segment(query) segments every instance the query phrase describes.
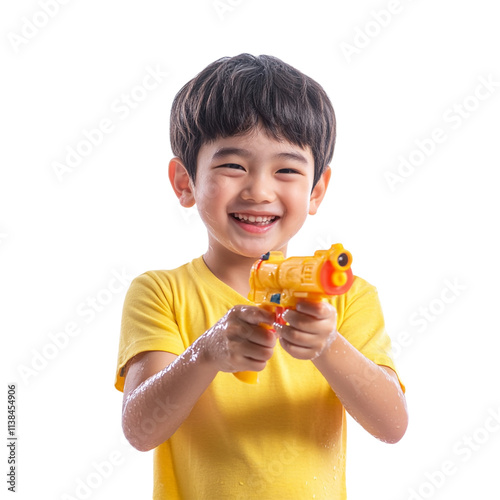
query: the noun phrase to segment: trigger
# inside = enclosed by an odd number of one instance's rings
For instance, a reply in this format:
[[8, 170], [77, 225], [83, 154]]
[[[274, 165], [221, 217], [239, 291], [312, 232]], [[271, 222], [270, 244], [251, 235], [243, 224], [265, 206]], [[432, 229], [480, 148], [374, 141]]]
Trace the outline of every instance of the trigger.
[[276, 321], [278, 324], [285, 325], [287, 324], [282, 315], [285, 311], [285, 308], [283, 307], [277, 307], [275, 313], [276, 317]]

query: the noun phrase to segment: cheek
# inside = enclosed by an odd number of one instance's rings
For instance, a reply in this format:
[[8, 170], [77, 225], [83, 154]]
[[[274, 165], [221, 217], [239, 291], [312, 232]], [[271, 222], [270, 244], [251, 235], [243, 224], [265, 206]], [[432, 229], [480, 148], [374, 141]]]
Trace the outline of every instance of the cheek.
[[199, 193], [199, 197], [205, 199], [209, 203], [215, 200], [220, 199], [223, 194], [227, 191], [228, 183], [228, 179], [223, 177], [217, 178], [203, 179], [201, 185], [203, 186]]
[[227, 178], [216, 178], [200, 179], [199, 186], [195, 194], [196, 205], [200, 216], [207, 226], [214, 228], [222, 222], [221, 217], [226, 216], [228, 203], [230, 194], [230, 186]]
[[288, 210], [298, 216], [302, 213], [305, 219], [309, 210], [310, 204], [310, 198], [307, 193], [304, 189], [296, 189], [290, 190], [287, 194], [287, 202]]

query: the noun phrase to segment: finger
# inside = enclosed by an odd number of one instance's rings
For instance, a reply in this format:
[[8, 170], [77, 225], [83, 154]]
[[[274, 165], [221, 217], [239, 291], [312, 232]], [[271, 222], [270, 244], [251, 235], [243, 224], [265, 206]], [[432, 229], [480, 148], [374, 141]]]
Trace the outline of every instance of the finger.
[[336, 311], [335, 307], [331, 304], [327, 302], [322, 301], [318, 302], [304, 301], [299, 301], [296, 306], [297, 311], [314, 317], [318, 319], [326, 319], [332, 317], [336, 317]]
[[275, 318], [275, 314], [263, 308], [255, 306], [236, 306], [233, 310], [238, 317], [243, 321], [250, 324], [254, 325], [258, 325], [262, 323], [272, 326], [274, 322]]
[[283, 349], [290, 354], [293, 358], [304, 360], [308, 359], [312, 359], [316, 355], [316, 351], [310, 347], [306, 347], [294, 344], [290, 342], [284, 338], [280, 338], [280, 343]]
[[252, 361], [263, 362], [267, 362], [272, 356], [274, 350], [273, 347], [268, 347], [255, 344], [251, 343], [247, 343], [242, 350], [241, 355], [244, 358]]
[[225, 330], [225, 335], [230, 341], [240, 343], [248, 342], [266, 347], [274, 347], [276, 343], [276, 334], [274, 329], [268, 329], [270, 328], [262, 323], [257, 325], [249, 323], [241, 318], [237, 317], [230, 318], [222, 324], [222, 329]]
[[302, 348], [317, 348], [321, 343], [323, 337], [313, 333], [302, 331], [290, 326], [283, 325], [279, 328], [278, 332], [280, 335], [280, 339], [282, 339], [290, 345]]
[[[312, 333], [316, 335], [325, 335], [336, 328], [336, 320], [335, 316], [329, 316], [326, 318], [320, 319], [298, 311], [292, 310], [287, 310], [283, 315], [283, 317], [288, 324], [296, 330], [306, 333]], [[284, 330], [279, 326], [283, 326], [278, 324], [274, 326], [279, 334]]]
[[271, 348], [275, 347], [276, 341], [276, 334], [274, 329], [269, 329], [263, 326], [259, 325], [257, 326], [253, 325], [248, 327], [249, 333], [246, 339], [248, 342], [256, 345]]
[[288, 337], [280, 337], [280, 343], [284, 349], [292, 356], [298, 359], [306, 359], [310, 360], [314, 359], [325, 351], [331, 344], [335, 338], [335, 334], [333, 333], [324, 338], [309, 335], [299, 331], [296, 336], [290, 335]]

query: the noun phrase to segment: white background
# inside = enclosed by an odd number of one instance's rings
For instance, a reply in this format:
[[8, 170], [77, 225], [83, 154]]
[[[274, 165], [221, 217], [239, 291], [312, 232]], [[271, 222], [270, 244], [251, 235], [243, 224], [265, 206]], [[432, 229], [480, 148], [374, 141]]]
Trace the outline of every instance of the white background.
[[[498, 345], [499, 209], [498, 199], [500, 83], [498, 19], [493, 1], [309, 1], [221, 0], [218, 10], [212, 1], [68, 1], [63, 5], [53, 0], [44, 2], [24, 0], [1, 5], [1, 69], [0, 284], [2, 364], [6, 371], [1, 392], [7, 400], [7, 383], [18, 384], [18, 499], [151, 498], [153, 455], [136, 452], [122, 439], [120, 423], [121, 395], [113, 386], [122, 302], [129, 279], [148, 269], [172, 268], [204, 253], [206, 242], [196, 210], [181, 210], [168, 183], [170, 105], [179, 88], [214, 59], [243, 52], [276, 55], [322, 83], [337, 113], [338, 133], [329, 198], [290, 246], [290, 254], [308, 254], [339, 240], [353, 252], [355, 272], [377, 286], [396, 353], [396, 361], [406, 386], [411, 422], [405, 438], [395, 446], [379, 443], [350, 419], [348, 445], [348, 491], [350, 500], [375, 500], [499, 498], [500, 416]], [[53, 165], [65, 162], [69, 148], [79, 147], [88, 154], [70, 171], [57, 175]], [[85, 136], [104, 120], [109, 126], [100, 143], [85, 149]], [[391, 190], [386, 172], [397, 174], [403, 157], [415, 163]], [[150, 68], [158, 71], [158, 87], [145, 91], [138, 88]], [[6, 491], [7, 447], [2, 454], [2, 489]], [[138, 97], [129, 107], [119, 104], [126, 94]], [[73, 337], [60, 333], [72, 326], [79, 329]], [[427, 154], [419, 153], [417, 142], [427, 145]], [[436, 128], [441, 143], [430, 143]], [[122, 274], [124, 284], [112, 280], [114, 274]], [[99, 311], [89, 312], [92, 297]]]

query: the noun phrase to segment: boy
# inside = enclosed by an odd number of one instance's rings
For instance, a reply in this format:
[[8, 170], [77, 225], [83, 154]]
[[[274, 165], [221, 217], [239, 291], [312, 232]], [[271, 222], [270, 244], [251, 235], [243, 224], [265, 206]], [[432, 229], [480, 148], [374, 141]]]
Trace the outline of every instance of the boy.
[[[283, 314], [287, 325], [275, 324], [273, 315], [248, 301], [250, 269], [255, 260], [271, 249], [285, 252], [290, 238], [297, 233], [308, 215], [316, 214], [331, 178], [329, 164], [335, 143], [335, 116], [330, 102], [320, 85], [277, 58], [244, 54], [212, 63], [178, 92], [171, 113], [171, 143], [175, 156], [168, 165], [171, 184], [183, 208], [196, 205], [208, 232], [209, 248], [203, 256], [175, 270], [144, 273], [132, 282], [124, 304], [116, 386], [124, 392], [123, 429], [128, 441], [140, 451], [154, 449], [154, 499], [345, 499], [345, 409], [370, 433], [386, 442], [397, 442], [406, 431], [407, 417], [404, 390], [396, 374], [375, 288], [356, 276], [349, 293], [322, 303], [303, 302]], [[233, 371], [260, 371], [258, 385], [250, 385], [237, 380]]]

